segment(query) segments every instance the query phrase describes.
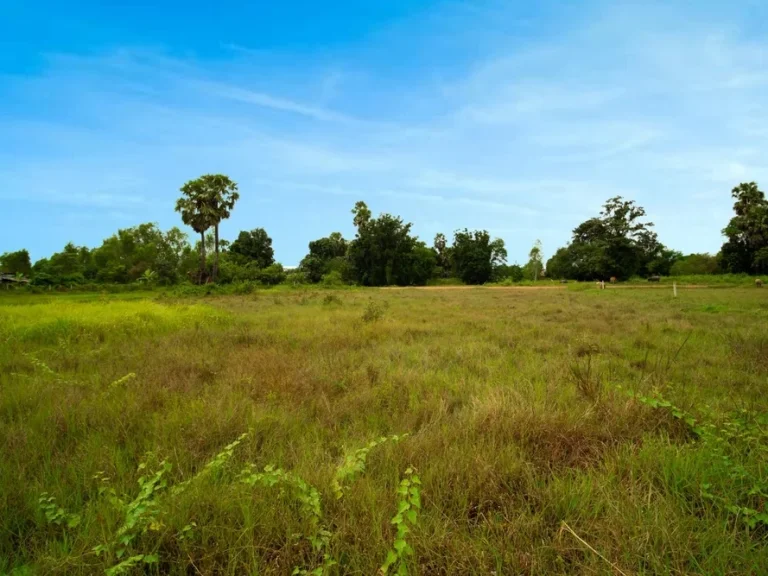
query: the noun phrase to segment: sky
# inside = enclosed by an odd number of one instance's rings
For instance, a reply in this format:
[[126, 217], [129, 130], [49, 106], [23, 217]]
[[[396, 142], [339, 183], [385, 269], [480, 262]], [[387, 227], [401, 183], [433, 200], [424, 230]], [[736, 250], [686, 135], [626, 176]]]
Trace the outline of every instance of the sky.
[[450, 236], [456, 228], [485, 229], [506, 242], [510, 262], [523, 262], [536, 239], [542, 240], [545, 258], [569, 241], [573, 227], [598, 213], [604, 200], [619, 194], [644, 206], [664, 245], [685, 252], [717, 252], [733, 208], [729, 190], [742, 181], [768, 181], [768, 1], [533, 1], [529, 2], [402, 0], [273, 1], [56, 1], [0, 0], [0, 252], [28, 248], [34, 261], [61, 249], [67, 242], [94, 247], [117, 230], [152, 220], [164, 229], [182, 225], [173, 208], [182, 183], [206, 173], [225, 173], [238, 183], [241, 195], [230, 219], [221, 224], [221, 236], [232, 240], [239, 231], [262, 227], [272, 236], [277, 261], [294, 266], [306, 254], [308, 242], [337, 230], [353, 238], [351, 207], [363, 199], [374, 214], [385, 212], [401, 216], [428, 245], [438, 231]]

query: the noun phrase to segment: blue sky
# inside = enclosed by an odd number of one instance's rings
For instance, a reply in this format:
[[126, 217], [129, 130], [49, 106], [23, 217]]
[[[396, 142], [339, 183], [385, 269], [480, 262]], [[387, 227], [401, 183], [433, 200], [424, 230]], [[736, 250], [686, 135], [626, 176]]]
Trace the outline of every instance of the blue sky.
[[620, 2], [448, 2], [426, 1], [249, 2], [49, 1], [1, 0], [0, 11], [0, 252], [27, 247], [35, 260], [61, 248], [67, 241], [94, 247], [119, 228], [153, 220], [165, 228], [181, 224], [172, 207], [181, 184], [203, 173], [225, 172], [240, 184], [241, 199], [221, 235], [231, 239], [241, 230], [264, 226], [273, 238], [277, 259], [295, 265], [306, 252], [308, 241], [337, 230], [352, 238], [351, 207], [364, 199], [373, 211], [400, 214], [423, 240], [464, 227], [485, 229], [506, 241], [511, 261], [522, 261], [536, 238], [542, 239], [546, 257], [568, 241], [572, 228], [597, 212], [604, 200], [619, 193], [645, 206], [664, 244], [683, 251], [718, 251], [731, 210], [730, 188], [743, 180], [768, 183], [768, 3], [759, 1]]

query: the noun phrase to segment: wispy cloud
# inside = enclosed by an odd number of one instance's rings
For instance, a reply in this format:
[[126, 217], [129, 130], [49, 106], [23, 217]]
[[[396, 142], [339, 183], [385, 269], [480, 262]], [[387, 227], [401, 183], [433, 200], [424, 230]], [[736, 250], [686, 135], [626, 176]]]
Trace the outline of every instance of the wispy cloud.
[[[318, 57], [227, 45], [223, 57], [215, 60], [173, 57], [155, 50], [129, 48], [89, 56], [66, 54], [50, 57], [47, 68], [33, 77], [1, 77], [0, 92], [5, 112], [0, 118], [0, 195], [15, 202], [89, 207], [94, 212], [178, 224], [172, 205], [180, 184], [201, 172], [226, 171], [241, 184], [242, 199], [223, 233], [263, 224], [275, 234], [278, 256], [290, 264], [300, 259], [310, 235], [348, 228], [351, 202], [366, 199], [373, 209], [402, 213], [427, 238], [439, 223], [446, 233], [475, 223], [505, 236], [513, 260], [523, 258], [534, 238], [541, 237], [548, 253], [567, 240], [571, 229], [613, 195], [631, 196], [647, 207], [664, 242], [683, 250], [716, 250], [732, 204], [727, 191], [740, 180], [768, 179], [763, 159], [768, 157], [768, 107], [764, 93], [768, 78], [768, 42], [758, 34], [746, 34], [751, 23], [735, 5], [726, 10], [701, 8], [696, 17], [672, 4], [592, 3], [526, 18], [514, 36], [503, 31], [520, 19], [510, 5], [454, 5]], [[82, 226], [82, 242], [97, 243], [102, 230]], [[711, 229], [688, 232], [686, 221], [713, 223]], [[57, 236], [44, 245], [48, 251], [63, 241]]]

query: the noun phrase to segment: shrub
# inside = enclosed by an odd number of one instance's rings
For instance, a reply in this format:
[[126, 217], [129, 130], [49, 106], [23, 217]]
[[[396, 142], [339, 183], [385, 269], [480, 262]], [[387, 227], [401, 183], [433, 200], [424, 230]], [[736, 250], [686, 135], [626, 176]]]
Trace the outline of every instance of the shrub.
[[363, 313], [362, 318], [363, 322], [374, 322], [379, 320], [383, 317], [384, 311], [384, 306], [370, 299]]
[[335, 270], [325, 274], [322, 278], [322, 284], [326, 286], [339, 286], [344, 285], [343, 278], [341, 272]]

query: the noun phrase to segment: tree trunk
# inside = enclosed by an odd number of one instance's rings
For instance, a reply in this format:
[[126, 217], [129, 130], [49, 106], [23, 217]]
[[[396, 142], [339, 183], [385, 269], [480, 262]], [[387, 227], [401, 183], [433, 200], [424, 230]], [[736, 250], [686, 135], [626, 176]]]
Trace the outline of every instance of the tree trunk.
[[216, 282], [218, 274], [219, 260], [219, 227], [217, 222], [215, 228], [215, 257], [213, 271], [213, 281]]
[[200, 251], [201, 257], [199, 277], [199, 284], [203, 283], [205, 275], [206, 260], [205, 243], [205, 234], [204, 230], [201, 234], [201, 247]]

